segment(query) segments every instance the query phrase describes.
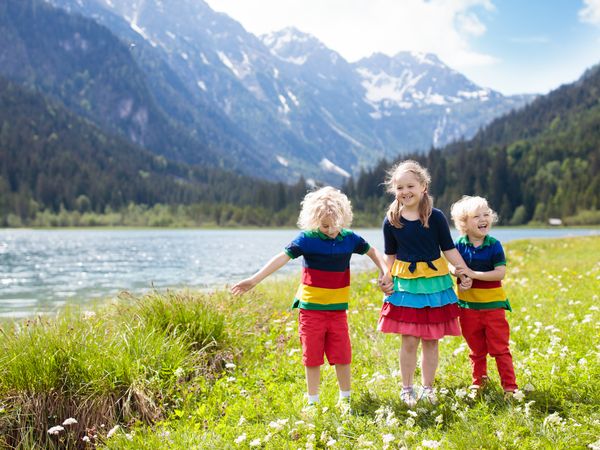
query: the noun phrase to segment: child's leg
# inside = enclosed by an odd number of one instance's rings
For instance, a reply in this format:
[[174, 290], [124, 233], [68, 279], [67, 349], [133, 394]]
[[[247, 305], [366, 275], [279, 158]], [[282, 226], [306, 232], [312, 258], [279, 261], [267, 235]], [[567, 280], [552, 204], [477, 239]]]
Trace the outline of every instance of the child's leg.
[[460, 324], [463, 335], [470, 349], [470, 357], [472, 365], [472, 384], [481, 386], [484, 382], [484, 378], [487, 377], [487, 356], [488, 350], [486, 341], [486, 329], [482, 317], [487, 311], [475, 310], [460, 308]]
[[336, 364], [335, 367], [339, 388], [340, 392], [349, 392], [351, 388], [351, 364]]
[[438, 340], [428, 340], [422, 339], [422, 384], [426, 387], [431, 387], [433, 384], [439, 360], [439, 353]]
[[488, 349], [491, 356], [495, 358], [503, 389], [506, 391], [514, 391], [517, 387], [513, 364], [512, 356], [509, 349], [509, 326], [503, 309], [487, 311], [486, 324], [486, 334]]
[[308, 395], [311, 396], [316, 396], [319, 394], [320, 378], [320, 366], [305, 366], [306, 381], [307, 385]]
[[414, 381], [414, 374], [417, 363], [417, 351], [420, 338], [409, 335], [402, 335], [402, 339], [400, 355], [400, 364], [403, 386], [408, 387], [412, 386]]

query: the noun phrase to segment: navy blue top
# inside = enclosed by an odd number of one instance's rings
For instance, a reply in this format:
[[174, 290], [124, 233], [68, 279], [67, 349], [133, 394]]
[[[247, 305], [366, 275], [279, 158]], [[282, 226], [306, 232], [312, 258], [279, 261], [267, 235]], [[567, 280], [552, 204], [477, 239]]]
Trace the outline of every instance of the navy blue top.
[[432, 213], [429, 219], [429, 228], [424, 228], [420, 220], [408, 220], [401, 216], [402, 228], [396, 228], [389, 221], [387, 217], [384, 219], [383, 226], [384, 242], [385, 254], [390, 255], [395, 254], [397, 259], [407, 262], [434, 261], [440, 257], [440, 250], [445, 251], [455, 248], [447, 220], [441, 210], [433, 208]]
[[456, 248], [460, 253], [468, 267], [475, 271], [480, 271], [485, 272], [494, 270], [495, 266], [506, 265], [506, 259], [504, 251], [500, 241], [486, 234], [482, 243], [479, 247], [475, 247], [469, 240], [467, 236], [461, 236], [456, 242]]
[[325, 271], [342, 272], [349, 268], [350, 259], [353, 253], [364, 254], [369, 251], [370, 246], [362, 237], [347, 229], [342, 229], [335, 239], [330, 238], [324, 234], [317, 230], [303, 231], [285, 248], [285, 252], [292, 260], [303, 255], [303, 267]]

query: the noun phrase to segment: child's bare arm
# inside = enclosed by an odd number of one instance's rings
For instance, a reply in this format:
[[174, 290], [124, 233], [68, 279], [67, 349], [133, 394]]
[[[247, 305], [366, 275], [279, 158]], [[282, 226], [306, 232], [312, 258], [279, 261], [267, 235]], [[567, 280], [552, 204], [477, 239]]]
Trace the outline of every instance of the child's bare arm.
[[506, 265], [502, 265], [494, 268], [493, 270], [484, 272], [480, 271], [471, 271], [473, 275], [469, 275], [471, 278], [486, 281], [500, 281], [504, 278], [506, 271]]
[[230, 291], [235, 295], [243, 294], [254, 287], [264, 279], [282, 267], [289, 262], [291, 258], [285, 252], [281, 252], [272, 258], [257, 272], [253, 276], [246, 279], [242, 280], [231, 287]]

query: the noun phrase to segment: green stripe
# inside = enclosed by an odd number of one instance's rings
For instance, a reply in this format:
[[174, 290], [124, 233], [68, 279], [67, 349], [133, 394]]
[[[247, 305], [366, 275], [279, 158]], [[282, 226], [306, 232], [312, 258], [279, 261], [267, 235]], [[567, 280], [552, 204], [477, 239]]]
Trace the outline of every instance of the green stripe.
[[469, 302], [459, 299], [458, 303], [460, 307], [467, 309], [483, 310], [486, 309], [505, 309], [512, 312], [512, 308], [511, 307], [508, 299], [501, 301], [496, 301], [483, 303], [473, 302]]
[[302, 301], [296, 298], [295, 298], [292, 305], [292, 309], [297, 308], [309, 310], [348, 310], [348, 303], [328, 304], [319, 304], [307, 302]]
[[427, 278], [423, 277], [411, 279], [406, 279], [398, 277], [394, 277], [394, 290], [400, 292], [407, 292], [415, 294], [431, 294], [443, 291], [449, 288], [453, 287], [454, 283], [450, 275], [446, 274], [441, 276]]

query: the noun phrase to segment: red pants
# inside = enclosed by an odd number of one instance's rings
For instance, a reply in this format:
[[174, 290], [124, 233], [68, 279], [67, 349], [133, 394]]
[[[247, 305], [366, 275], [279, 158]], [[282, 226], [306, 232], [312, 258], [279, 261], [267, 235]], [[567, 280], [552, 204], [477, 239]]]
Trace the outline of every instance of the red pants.
[[480, 310], [460, 308], [460, 323], [463, 335], [470, 349], [470, 356], [472, 367], [473, 384], [482, 385], [483, 377], [487, 376], [487, 354], [495, 358], [503, 389], [507, 391], [514, 391], [517, 387], [512, 358], [509, 348], [509, 328], [504, 309], [496, 309]]

